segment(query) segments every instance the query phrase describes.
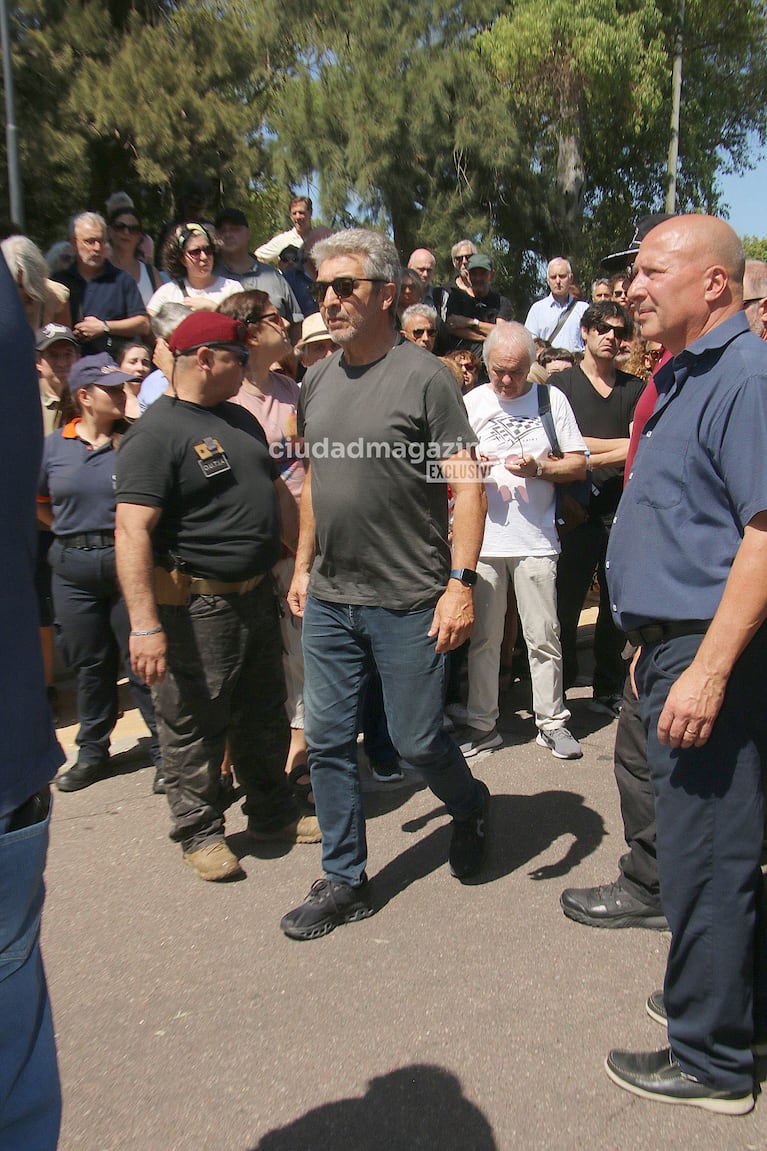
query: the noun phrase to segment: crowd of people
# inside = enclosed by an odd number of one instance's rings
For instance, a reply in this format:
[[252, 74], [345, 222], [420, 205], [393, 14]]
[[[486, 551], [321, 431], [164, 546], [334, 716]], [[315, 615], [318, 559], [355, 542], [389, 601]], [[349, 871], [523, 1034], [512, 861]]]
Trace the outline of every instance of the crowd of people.
[[[628, 849], [614, 883], [561, 893], [564, 915], [589, 927], [671, 929], [665, 989], [650, 996], [647, 1010], [668, 1028], [670, 1046], [650, 1055], [611, 1051], [606, 1071], [617, 1084], [639, 1095], [738, 1115], [753, 1107], [753, 1045], [767, 1041], [767, 933], [761, 932], [764, 732], [758, 700], [767, 609], [767, 482], [762, 445], [767, 428], [767, 264], [744, 260], [740, 242], [724, 222], [704, 216], [648, 216], [583, 299], [566, 257], [547, 264], [548, 293], [519, 322], [508, 299], [495, 290], [492, 257], [465, 239], [452, 246], [452, 282], [435, 285], [436, 254], [420, 246], [403, 262], [393, 243], [375, 231], [314, 228], [307, 196], [290, 201], [291, 227], [252, 250], [248, 220], [236, 206], [171, 221], [153, 246], [130, 199], [119, 193], [103, 215], [85, 210], [70, 222], [70, 263], [58, 244], [48, 266], [27, 237], [11, 236], [1, 246], [34, 340], [45, 441], [39, 478], [36, 582], [42, 661], [51, 709], [57, 710], [52, 624], [77, 683], [78, 760], [54, 781], [62, 792], [91, 786], [108, 774], [120, 659], [148, 731], [155, 792], [165, 794], [182, 859], [200, 879], [219, 882], [243, 873], [225, 838], [225, 811], [239, 793], [251, 837], [322, 845], [323, 874], [280, 924], [287, 937], [309, 941], [374, 913], [357, 750], [361, 731], [375, 778], [386, 784], [417, 771], [451, 816], [450, 872], [465, 881], [483, 869], [492, 797], [466, 761], [500, 747], [499, 675], [510, 651], [529, 668], [536, 743], [561, 761], [584, 754], [569, 726], [568, 690], [590, 685], [589, 706], [616, 721], [615, 768]], [[578, 668], [578, 620], [590, 589], [599, 589], [592, 684]]]

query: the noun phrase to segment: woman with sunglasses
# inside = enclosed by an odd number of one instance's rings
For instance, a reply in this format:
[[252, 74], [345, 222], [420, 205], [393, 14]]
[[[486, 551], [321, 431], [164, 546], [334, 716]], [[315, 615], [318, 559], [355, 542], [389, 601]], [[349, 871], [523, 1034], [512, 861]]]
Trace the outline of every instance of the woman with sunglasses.
[[181, 303], [193, 310], [215, 311], [219, 304], [230, 295], [240, 292], [243, 287], [238, 280], [218, 275], [214, 268], [219, 248], [213, 233], [200, 223], [192, 222], [180, 225], [171, 232], [164, 245], [161, 265], [171, 278], [170, 282], [162, 285], [152, 296], [146, 306], [150, 316], [155, 315], [161, 306], [169, 301]]
[[163, 277], [157, 268], [149, 264], [138, 256], [138, 251], [144, 232], [140, 219], [133, 208], [124, 206], [114, 211], [108, 220], [108, 236], [111, 248], [111, 262], [117, 267], [129, 273], [135, 281], [145, 307], [156, 290], [162, 286]]
[[[298, 509], [305, 476], [305, 465], [296, 437], [296, 413], [300, 388], [292, 378], [271, 368], [292, 350], [288, 336], [289, 324], [278, 312], [267, 293], [259, 290], [251, 290], [230, 296], [219, 306], [218, 312], [247, 324], [249, 357], [242, 386], [232, 402], [244, 407], [255, 416], [266, 434], [271, 454], [278, 462], [281, 476]], [[283, 544], [282, 557], [273, 570], [282, 606], [281, 628], [283, 644], [283, 663], [288, 697], [286, 703], [290, 725], [291, 737], [285, 769], [297, 795], [306, 800], [309, 794], [309, 785], [303, 713], [303, 659], [301, 647], [301, 623], [287, 608], [286, 597], [293, 573], [295, 555]]]

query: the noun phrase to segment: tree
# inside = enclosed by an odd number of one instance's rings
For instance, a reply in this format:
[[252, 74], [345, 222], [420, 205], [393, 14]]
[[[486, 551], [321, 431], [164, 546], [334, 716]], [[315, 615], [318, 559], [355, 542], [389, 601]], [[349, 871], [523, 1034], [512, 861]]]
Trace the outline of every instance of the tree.
[[[477, 42], [477, 51], [507, 90], [532, 167], [539, 175], [540, 231], [551, 243], [544, 255], [559, 249], [579, 258], [589, 271], [596, 270], [599, 256], [630, 235], [636, 217], [662, 207], [670, 109], [670, 73], [677, 7], [675, 0], [581, 0], [577, 5], [559, 0], [513, 0], [508, 9]], [[767, 79], [765, 4], [756, 0], [689, 0], [687, 7], [678, 192], [681, 210], [719, 210], [716, 173], [725, 162], [738, 171], [747, 163], [749, 130], [764, 140]]]
[[767, 237], [761, 237], [746, 235], [741, 238], [743, 245], [745, 254], [747, 259], [756, 259], [767, 262]]

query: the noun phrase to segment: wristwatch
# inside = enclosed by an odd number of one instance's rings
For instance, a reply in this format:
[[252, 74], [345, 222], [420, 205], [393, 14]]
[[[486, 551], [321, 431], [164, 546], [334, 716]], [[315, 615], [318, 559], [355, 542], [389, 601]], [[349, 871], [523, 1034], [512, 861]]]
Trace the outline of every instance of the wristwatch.
[[541, 462], [537, 460], [536, 467], [536, 477], [541, 477], [543, 473], [543, 467]]
[[476, 571], [468, 568], [461, 568], [459, 569], [452, 569], [449, 574], [449, 578], [458, 580], [467, 587], [473, 587], [477, 582], [478, 576]]

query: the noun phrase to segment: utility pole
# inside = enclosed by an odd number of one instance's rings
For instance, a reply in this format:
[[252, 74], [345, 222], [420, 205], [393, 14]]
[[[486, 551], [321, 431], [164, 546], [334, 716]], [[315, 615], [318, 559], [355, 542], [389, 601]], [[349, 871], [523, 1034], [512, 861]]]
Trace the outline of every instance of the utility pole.
[[18, 154], [18, 142], [15, 115], [12, 58], [6, 0], [0, 0], [0, 37], [2, 41], [2, 60], [5, 101], [7, 159], [10, 215], [12, 221], [20, 228], [24, 229], [24, 212]]
[[672, 76], [672, 106], [670, 130], [670, 138], [667, 165], [667, 175], [668, 181], [665, 208], [666, 213], [674, 214], [676, 210], [676, 192], [681, 103], [683, 50], [685, 11], [685, 0], [679, 0], [678, 15], [678, 22], [675, 40]]

